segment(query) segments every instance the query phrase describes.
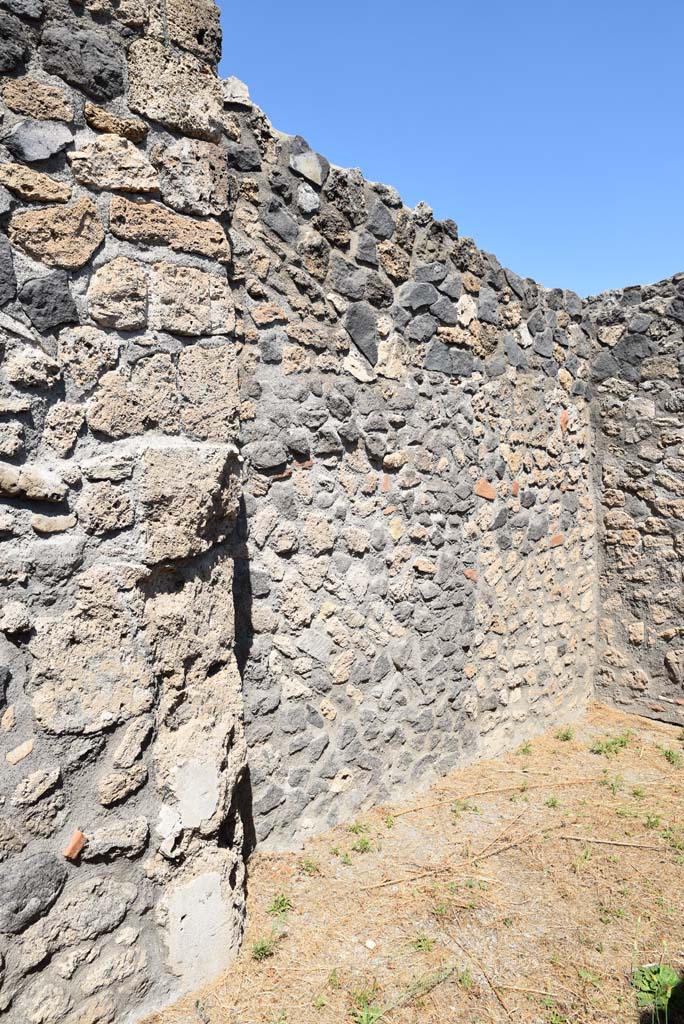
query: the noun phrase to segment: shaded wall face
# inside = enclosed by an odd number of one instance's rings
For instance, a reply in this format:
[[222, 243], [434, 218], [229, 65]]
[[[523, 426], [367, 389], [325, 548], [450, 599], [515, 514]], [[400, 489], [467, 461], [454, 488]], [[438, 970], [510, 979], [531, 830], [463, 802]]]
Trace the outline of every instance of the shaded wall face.
[[237, 396], [233, 306], [226, 268], [231, 253], [224, 225], [230, 205], [231, 179], [220, 144], [227, 118], [214, 69], [219, 38], [217, 10], [211, 5], [85, 3], [82, 8], [37, 0], [0, 13], [1, 114], [0, 183], [0, 531], [2, 595], [0, 606], [0, 1009], [10, 1021], [121, 1022], [209, 979], [224, 968], [239, 943], [244, 916], [242, 830], [235, 792], [245, 761], [239, 672], [233, 655], [233, 562], [226, 544], [238, 513]]
[[237, 111], [242, 151], [251, 157], [238, 171], [240, 195], [233, 218], [234, 272], [239, 294], [241, 421], [246, 532], [242, 560], [242, 653], [246, 727], [257, 837], [277, 847], [348, 816], [369, 803], [398, 797], [461, 761], [497, 751], [581, 707], [591, 689], [595, 625], [595, 564], [587, 401], [589, 342], [578, 297], [522, 281], [457, 233], [455, 225], [435, 222], [428, 208], [405, 209], [393, 190], [332, 167], [299, 140], [276, 134], [256, 109]]
[[682, 573], [684, 550], [684, 277], [680, 275], [671, 280], [599, 296], [587, 303], [587, 312], [596, 329], [594, 421], [597, 439], [597, 494], [600, 502], [601, 600], [601, 646], [596, 682], [599, 697], [668, 721], [684, 723], [684, 593]]

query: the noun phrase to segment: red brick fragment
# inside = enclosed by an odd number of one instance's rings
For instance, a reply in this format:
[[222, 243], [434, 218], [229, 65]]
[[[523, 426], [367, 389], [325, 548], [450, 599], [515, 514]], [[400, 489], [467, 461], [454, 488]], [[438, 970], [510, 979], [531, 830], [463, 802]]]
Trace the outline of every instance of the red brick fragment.
[[474, 492], [479, 496], [487, 500], [492, 501], [496, 499], [496, 492], [489, 482], [482, 478], [475, 484]]
[[84, 833], [77, 829], [73, 834], [67, 846], [63, 851], [63, 855], [67, 860], [76, 861], [87, 843], [87, 839]]
[[550, 538], [550, 546], [555, 547], [563, 545], [565, 540], [565, 535], [561, 533], [554, 535]]
[[464, 569], [463, 573], [465, 577], [473, 582], [477, 582], [479, 576], [478, 572], [474, 569]]
[[560, 414], [559, 419], [560, 426], [562, 433], [565, 433], [567, 429], [569, 418], [569, 414], [567, 410], [563, 410]]
[[518, 480], [513, 480], [511, 487], [511, 492], [513, 497], [517, 496], [519, 492], [520, 486]]
[[380, 487], [382, 493], [388, 493], [391, 489], [391, 480], [388, 474], [384, 472], [381, 482], [381, 489]]

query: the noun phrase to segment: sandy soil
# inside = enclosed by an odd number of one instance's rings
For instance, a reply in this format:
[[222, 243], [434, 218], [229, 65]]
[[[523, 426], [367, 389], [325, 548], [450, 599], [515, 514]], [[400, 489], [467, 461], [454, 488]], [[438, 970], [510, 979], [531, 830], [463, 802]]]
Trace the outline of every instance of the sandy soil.
[[293, 854], [256, 854], [250, 862], [247, 929], [242, 953], [230, 970], [210, 987], [149, 1018], [149, 1024], [397, 1024], [482, 1024], [514, 1021], [523, 1024], [613, 1024], [640, 1020], [631, 975], [636, 965], [662, 961], [684, 972], [684, 736], [681, 730], [595, 706], [568, 731], [554, 730], [505, 757], [459, 770], [405, 804], [377, 808], [308, 842], [304, 850]]

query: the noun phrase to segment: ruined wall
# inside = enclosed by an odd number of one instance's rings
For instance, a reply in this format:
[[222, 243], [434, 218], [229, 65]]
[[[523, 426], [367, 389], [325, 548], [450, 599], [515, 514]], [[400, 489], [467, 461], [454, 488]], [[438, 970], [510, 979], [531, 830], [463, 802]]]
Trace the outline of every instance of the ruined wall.
[[594, 410], [597, 438], [597, 492], [600, 503], [601, 600], [601, 648], [596, 679], [598, 696], [646, 715], [684, 724], [684, 590], [682, 574], [684, 547], [684, 274], [656, 284], [611, 292], [587, 301], [587, 314], [597, 334], [593, 370], [596, 392]]
[[244, 914], [242, 835], [237, 789], [245, 763], [239, 675], [234, 656], [232, 555], [227, 544], [239, 509], [237, 392], [233, 306], [227, 273], [231, 247], [220, 221], [230, 209], [233, 183], [220, 145], [231, 125], [214, 71], [220, 44], [217, 10], [210, 4], [86, 2], [84, 6], [38, 0], [12, 0], [0, 16], [2, 142], [0, 146], [0, 336], [0, 472], [2, 560], [0, 717], [0, 1011], [16, 1022], [121, 1022], [219, 973], [238, 947]]
[[231, 227], [240, 324], [241, 449], [245, 460], [244, 512], [238, 610], [249, 764], [257, 838], [278, 846], [354, 813], [359, 806], [399, 796], [466, 759], [495, 752], [575, 712], [592, 687], [596, 620], [595, 530], [590, 492], [588, 408], [589, 346], [580, 299], [571, 293], [546, 290], [509, 272], [421, 205], [409, 211], [394, 190], [330, 165], [300, 139], [278, 134], [242, 93], [241, 142], [233, 159], [241, 184]]
[[239, 944], [244, 913], [244, 860], [256, 840], [283, 847], [378, 800], [395, 799], [464, 760], [490, 755], [578, 712], [597, 681], [607, 698], [670, 718], [681, 700], [681, 279], [589, 300], [520, 279], [421, 204], [409, 211], [394, 190], [329, 164], [300, 138], [277, 133], [237, 80], [218, 80], [219, 16], [211, 0], [0, 0], [0, 497], [0, 757], [0, 1008], [11, 1021], [80, 1024], [131, 1020], [222, 971]]

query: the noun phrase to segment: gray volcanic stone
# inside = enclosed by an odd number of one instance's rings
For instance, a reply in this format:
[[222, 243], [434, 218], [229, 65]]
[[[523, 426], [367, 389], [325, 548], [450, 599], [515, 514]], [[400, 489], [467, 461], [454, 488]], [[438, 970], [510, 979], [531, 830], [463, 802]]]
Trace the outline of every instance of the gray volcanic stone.
[[43, 12], [43, 4], [42, 0], [3, 0], [3, 5], [15, 14], [19, 16], [33, 19], [37, 19], [41, 17]]
[[0, 73], [8, 73], [15, 69], [26, 57], [29, 41], [29, 34], [25, 25], [17, 18], [10, 14], [0, 10]]
[[277, 441], [266, 441], [260, 442], [255, 442], [246, 446], [245, 452], [254, 466], [261, 470], [269, 470], [277, 468], [282, 465], [287, 461], [287, 452], [283, 445]]
[[11, 248], [8, 240], [6, 236], [0, 234], [0, 305], [4, 305], [15, 297], [16, 291], [16, 278], [14, 268]]
[[332, 287], [341, 294], [351, 299], [359, 299], [363, 298], [366, 276], [366, 272], [351, 265], [339, 256], [335, 255], [331, 259], [330, 272], [330, 282]]
[[462, 349], [453, 349], [451, 353], [452, 361], [452, 371], [454, 375], [461, 377], [471, 376], [474, 371], [474, 357], [472, 352]]
[[296, 136], [292, 141], [290, 149], [289, 166], [296, 173], [320, 188], [326, 182], [330, 169], [330, 164], [326, 159], [311, 149], [303, 138]]
[[378, 238], [383, 239], [387, 239], [391, 238], [395, 230], [395, 222], [386, 206], [377, 198], [370, 203], [368, 211], [368, 216], [366, 225], [369, 231]]
[[505, 336], [504, 343], [504, 350], [510, 364], [515, 367], [523, 369], [527, 367], [527, 360], [523, 350], [517, 343], [511, 334]]
[[48, 121], [25, 121], [18, 124], [3, 141], [12, 154], [18, 159], [29, 163], [48, 159], [68, 146], [73, 140], [73, 135], [69, 128], [63, 123]]
[[422, 314], [411, 321], [406, 331], [406, 337], [410, 340], [419, 343], [427, 342], [434, 334], [438, 325], [437, 320], [429, 314]]
[[21, 287], [18, 297], [31, 321], [39, 331], [46, 331], [60, 324], [78, 322], [77, 310], [69, 289], [68, 276], [64, 271], [59, 270], [44, 277], [30, 279]]
[[374, 266], [378, 266], [377, 248], [377, 244], [374, 238], [366, 232], [362, 232], [358, 239], [356, 257], [358, 261]]
[[236, 170], [244, 172], [260, 170], [261, 165], [261, 156], [259, 151], [255, 146], [239, 145], [231, 143], [226, 148], [226, 155], [228, 166]]
[[15, 935], [21, 932], [30, 924], [45, 914], [55, 902], [66, 882], [67, 872], [65, 865], [54, 854], [42, 851], [28, 854], [4, 864], [0, 876], [0, 933]]
[[480, 292], [478, 304], [478, 315], [479, 319], [486, 323], [497, 325], [499, 321], [498, 310], [498, 302], [496, 293], [488, 288], [482, 288]]
[[425, 356], [423, 365], [425, 369], [448, 374], [452, 374], [452, 366], [451, 351], [446, 345], [435, 339], [430, 344]]
[[283, 241], [293, 244], [297, 238], [299, 231], [299, 226], [295, 218], [290, 214], [282, 201], [274, 196], [271, 200], [268, 207], [263, 214], [263, 220]]
[[422, 283], [411, 281], [403, 285], [400, 289], [398, 295], [398, 300], [401, 305], [412, 310], [416, 310], [422, 307], [430, 307], [441, 298], [439, 293], [432, 283]]
[[43, 31], [41, 46], [44, 67], [48, 72], [58, 75], [71, 84], [80, 88], [95, 98], [103, 99], [112, 98], [121, 94], [124, 84], [124, 67], [121, 48], [104, 33], [88, 29], [78, 29], [68, 24], [51, 24]]
[[445, 278], [447, 273], [446, 265], [440, 262], [433, 262], [419, 267], [415, 272], [415, 279], [419, 282], [429, 282], [435, 284], [442, 282]]
[[430, 308], [432, 314], [436, 316], [444, 324], [451, 326], [455, 326], [458, 322], [458, 316], [455, 304], [451, 299], [446, 296], [441, 296]]
[[353, 341], [373, 366], [377, 363], [378, 349], [377, 323], [375, 314], [371, 306], [365, 302], [358, 302], [350, 305], [345, 316], [345, 326]]

